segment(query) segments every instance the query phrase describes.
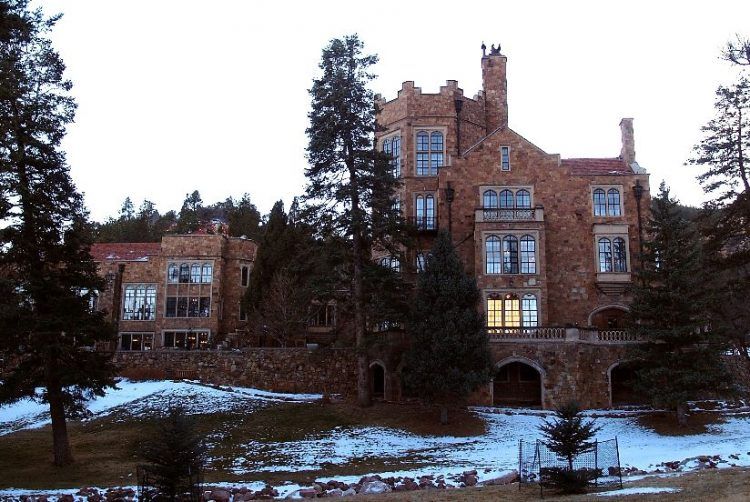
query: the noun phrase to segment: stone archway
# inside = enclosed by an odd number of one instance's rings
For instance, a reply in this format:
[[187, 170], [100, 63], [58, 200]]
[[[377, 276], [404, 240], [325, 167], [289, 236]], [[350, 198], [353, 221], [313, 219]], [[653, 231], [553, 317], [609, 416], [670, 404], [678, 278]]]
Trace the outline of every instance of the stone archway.
[[520, 357], [511, 357], [498, 362], [495, 366], [492, 394], [493, 406], [544, 407], [544, 385], [545, 373], [542, 367], [532, 360]]
[[610, 396], [610, 407], [634, 405], [641, 405], [647, 403], [647, 397], [634, 390], [635, 373], [640, 366], [638, 361], [619, 361], [608, 368], [608, 376]]
[[371, 392], [373, 398], [384, 399], [386, 392], [386, 372], [385, 365], [380, 361], [373, 361], [369, 367]]
[[593, 310], [588, 317], [588, 325], [593, 326], [601, 330], [618, 330], [625, 329], [625, 317], [630, 310], [627, 306], [616, 304], [603, 306]]

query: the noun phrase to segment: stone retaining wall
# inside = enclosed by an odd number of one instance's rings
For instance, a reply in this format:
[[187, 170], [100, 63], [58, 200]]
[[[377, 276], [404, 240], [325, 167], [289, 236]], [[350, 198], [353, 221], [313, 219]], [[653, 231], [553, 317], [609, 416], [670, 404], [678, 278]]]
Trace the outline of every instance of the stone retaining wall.
[[126, 377], [137, 378], [177, 378], [198, 379], [208, 383], [251, 387], [271, 391], [297, 393], [328, 393], [349, 396], [354, 395], [356, 390], [356, 357], [353, 349], [334, 349], [330, 348], [311, 350], [303, 348], [257, 348], [234, 352], [208, 351], [178, 351], [160, 350], [141, 352], [116, 352], [113, 359], [121, 368], [121, 374]]

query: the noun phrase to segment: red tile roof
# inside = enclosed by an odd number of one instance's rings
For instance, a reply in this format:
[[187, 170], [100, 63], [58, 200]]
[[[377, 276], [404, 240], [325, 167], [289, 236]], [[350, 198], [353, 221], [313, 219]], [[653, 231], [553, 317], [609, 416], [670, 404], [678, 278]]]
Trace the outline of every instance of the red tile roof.
[[116, 261], [147, 261], [149, 256], [159, 254], [161, 247], [160, 243], [157, 242], [153, 243], [101, 243], [93, 244], [91, 248], [91, 254], [95, 261], [103, 261], [107, 260]]
[[592, 175], [619, 175], [634, 174], [631, 168], [620, 158], [573, 158], [571, 159], [561, 159], [561, 165], [570, 169], [571, 174], [583, 176]]

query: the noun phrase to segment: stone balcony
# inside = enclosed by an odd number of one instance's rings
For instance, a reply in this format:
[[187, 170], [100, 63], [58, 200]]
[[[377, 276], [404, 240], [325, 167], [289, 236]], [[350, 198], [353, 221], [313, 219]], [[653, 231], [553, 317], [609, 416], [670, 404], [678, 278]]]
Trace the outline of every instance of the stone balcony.
[[542, 206], [537, 206], [534, 208], [482, 208], [475, 209], [475, 222], [500, 222], [529, 221], [544, 222], [544, 210]]
[[490, 343], [518, 342], [522, 343], [545, 342], [552, 342], [561, 343], [576, 342], [600, 344], [626, 344], [639, 342], [637, 338], [626, 330], [599, 330], [595, 328], [536, 327], [530, 328], [507, 328], [487, 327]]

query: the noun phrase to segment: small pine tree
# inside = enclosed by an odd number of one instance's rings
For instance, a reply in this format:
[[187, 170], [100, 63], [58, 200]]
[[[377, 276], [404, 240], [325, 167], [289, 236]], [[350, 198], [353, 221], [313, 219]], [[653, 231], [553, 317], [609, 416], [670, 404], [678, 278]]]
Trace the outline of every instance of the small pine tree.
[[566, 493], [581, 493], [597, 477], [598, 472], [587, 469], [574, 469], [573, 463], [576, 458], [583, 453], [588, 451], [596, 444], [592, 440], [600, 429], [595, 424], [593, 420], [585, 420], [578, 404], [572, 401], [560, 407], [555, 411], [554, 422], [545, 420], [539, 428], [543, 435], [545, 444], [552, 452], [567, 460], [567, 469], [554, 468], [544, 468], [543, 478], [547, 478], [548, 483]]
[[706, 286], [708, 282], [701, 259], [699, 243], [688, 222], [679, 216], [678, 203], [669, 197], [669, 189], [662, 182], [658, 197], [654, 199], [651, 218], [647, 226], [648, 237], [644, 243], [643, 265], [634, 284], [630, 316], [630, 329], [644, 342], [631, 347], [630, 358], [639, 361], [640, 369], [636, 373], [636, 389], [644, 395], [650, 396], [654, 406], [675, 410], [680, 425], [687, 424], [687, 401], [725, 388], [729, 379], [720, 357], [723, 347], [709, 329], [711, 316], [711, 292]]
[[591, 449], [594, 443], [591, 441], [600, 428], [596, 426], [593, 420], [585, 420], [579, 405], [572, 401], [556, 409], [553, 422], [545, 420], [539, 428], [549, 449], [558, 455], [565, 458], [568, 463], [568, 469], [573, 471], [573, 462], [578, 455]]
[[447, 232], [442, 232], [438, 235], [424, 271], [418, 277], [416, 294], [408, 328], [411, 336], [411, 348], [405, 357], [404, 384], [413, 392], [427, 401], [441, 405], [441, 422], [447, 423], [447, 404], [458, 402], [490, 379], [491, 358], [483, 315], [477, 309], [480, 296], [475, 280], [466, 274]]
[[200, 436], [195, 429], [193, 421], [180, 407], [172, 407], [166, 417], [162, 417], [153, 433], [140, 446], [139, 456], [147, 463], [144, 467], [144, 471], [148, 478], [148, 483], [155, 491], [153, 500], [199, 500], [199, 485], [204, 464], [206, 449]]

